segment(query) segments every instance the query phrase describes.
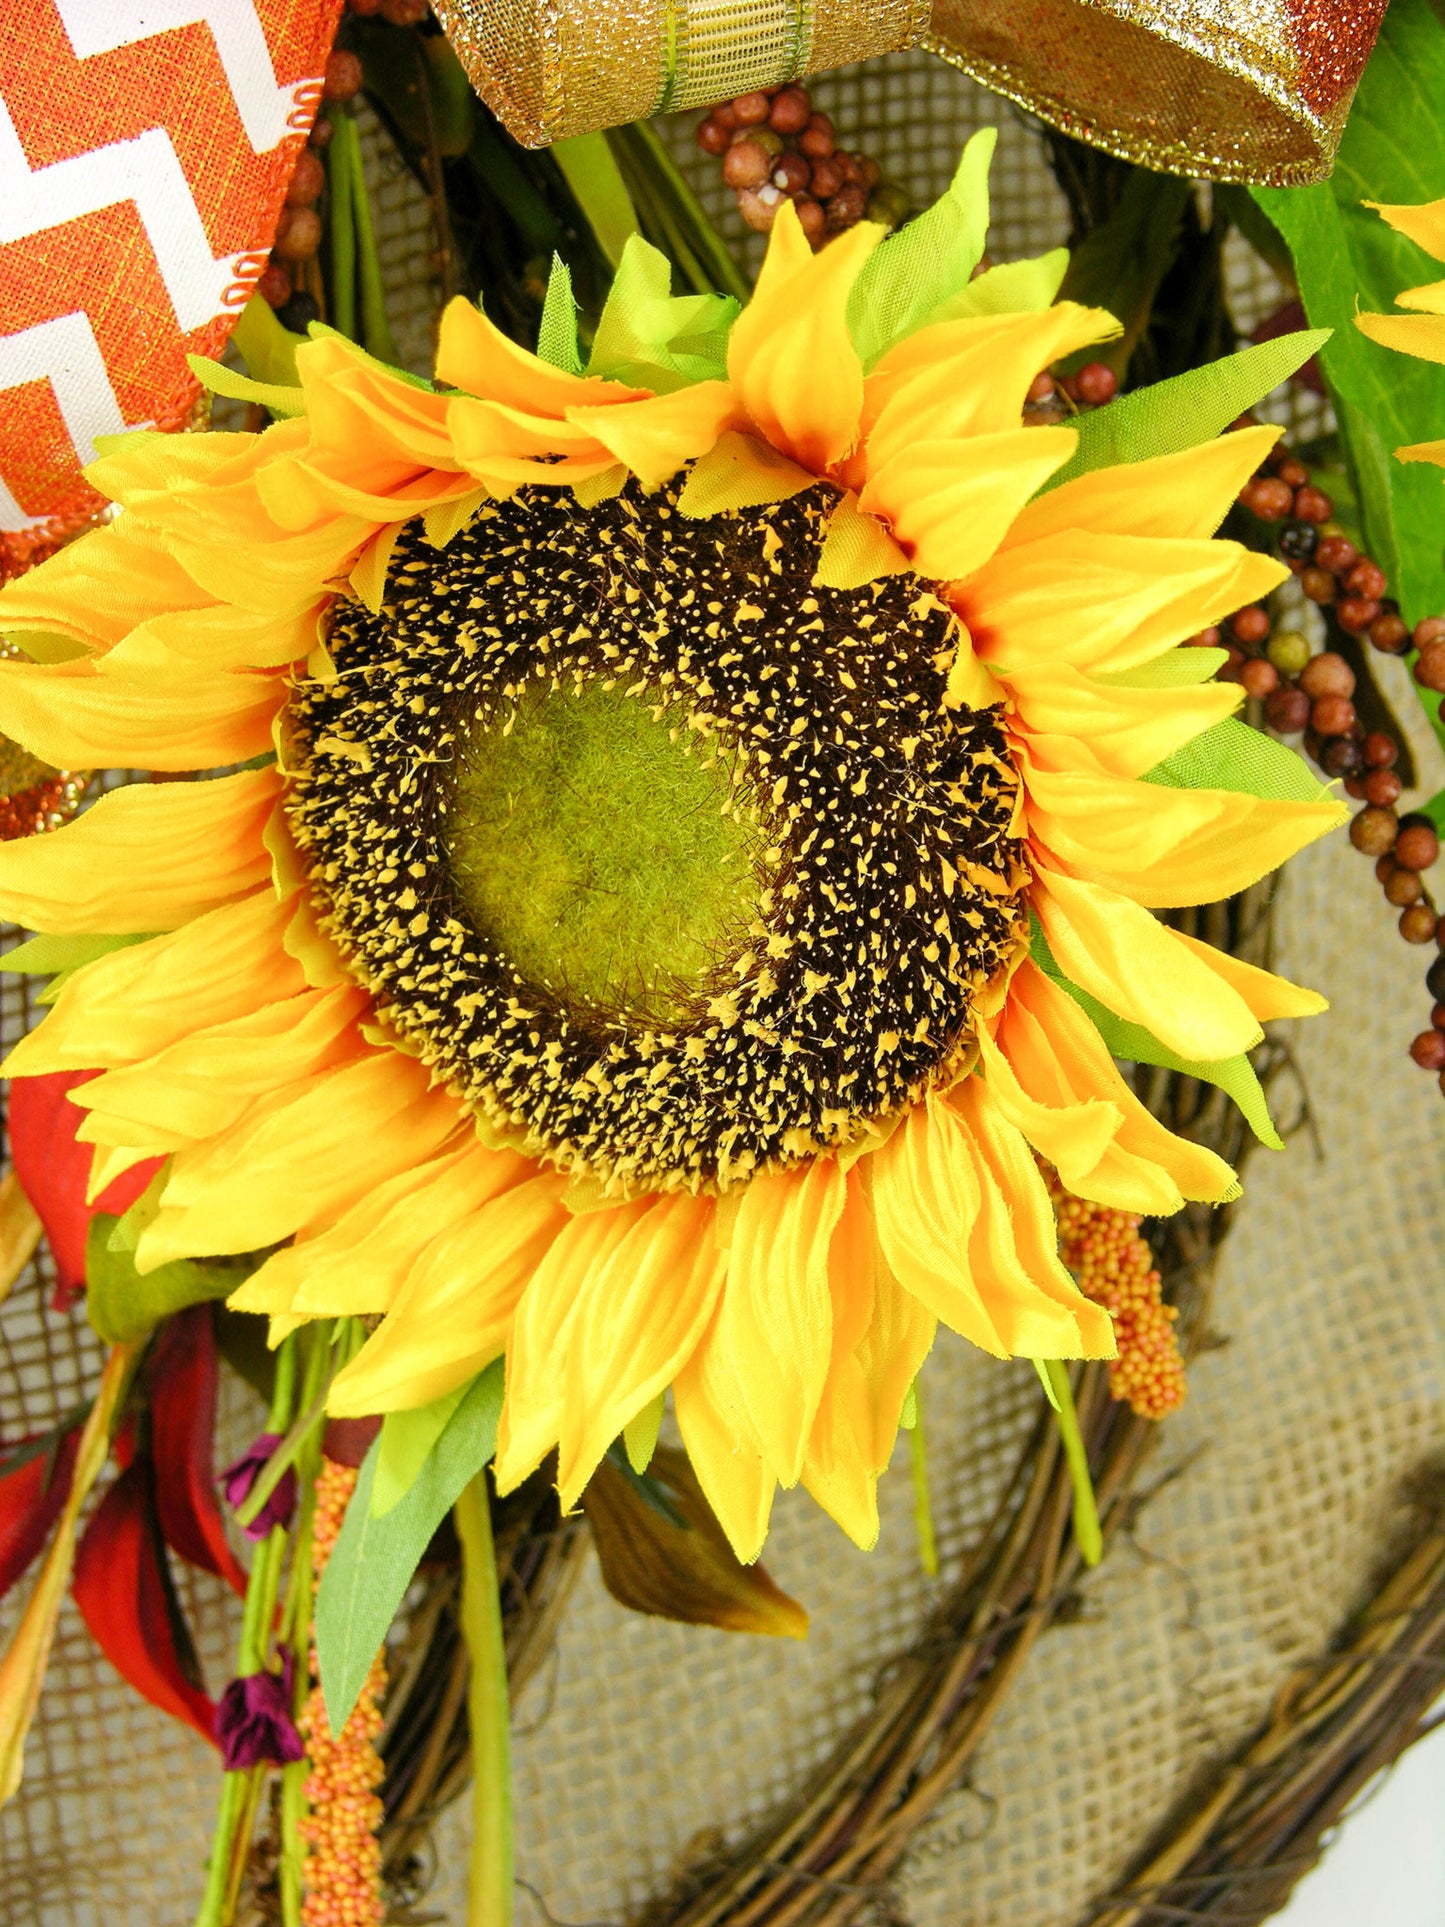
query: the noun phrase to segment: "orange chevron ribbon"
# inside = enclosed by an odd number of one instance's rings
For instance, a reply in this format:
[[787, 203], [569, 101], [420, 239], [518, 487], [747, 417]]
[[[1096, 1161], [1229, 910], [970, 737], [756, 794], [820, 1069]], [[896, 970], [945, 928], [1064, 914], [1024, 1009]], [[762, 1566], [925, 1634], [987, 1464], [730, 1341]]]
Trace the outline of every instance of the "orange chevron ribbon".
[[197, 390], [184, 356], [218, 353], [263, 268], [291, 169], [320, 102], [320, 80], [343, 0], [9, 0], [0, 47], [0, 575], [43, 552], [100, 504], [79, 473], [98, 435], [144, 424], [179, 428], [194, 406]]

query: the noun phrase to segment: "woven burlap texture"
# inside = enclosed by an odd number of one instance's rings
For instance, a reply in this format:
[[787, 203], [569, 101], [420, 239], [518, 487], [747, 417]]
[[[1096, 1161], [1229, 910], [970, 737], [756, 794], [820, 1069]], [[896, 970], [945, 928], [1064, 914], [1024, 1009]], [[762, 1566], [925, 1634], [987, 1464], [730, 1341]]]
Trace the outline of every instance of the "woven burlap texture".
[[[1149, 1479], [1178, 1468], [1087, 1590], [1084, 1614], [1038, 1648], [973, 1773], [918, 1844], [900, 1887], [902, 1912], [920, 1927], [1067, 1927], [1089, 1895], [1109, 1885], [1198, 1767], [1252, 1724], [1291, 1665], [1320, 1649], [1358, 1597], [1392, 1525], [1401, 1478], [1442, 1443], [1445, 1331], [1440, 1305], [1445, 1203], [1433, 1185], [1441, 1120], [1439, 1091], [1404, 1055], [1425, 1014], [1422, 953], [1401, 945], [1362, 860], [1340, 838], [1292, 865], [1281, 900], [1280, 963], [1333, 997], [1334, 1013], [1299, 1029], [1299, 1059], [1314, 1105], [1322, 1156], [1304, 1135], [1279, 1156], [1260, 1153], [1221, 1270], [1212, 1323], [1229, 1342], [1196, 1365], [1190, 1407], [1168, 1427]], [[562, 1922], [612, 1922], [655, 1891], [705, 1838], [736, 1834], [819, 1762], [869, 1698], [875, 1668], [915, 1634], [933, 1591], [918, 1569], [907, 1469], [901, 1458], [883, 1483], [883, 1538], [871, 1556], [854, 1551], [804, 1497], [780, 1504], [767, 1561], [814, 1614], [806, 1644], [762, 1642], [634, 1618], [609, 1601], [590, 1562], [565, 1622], [556, 1657], [517, 1709], [518, 1873]], [[218, 1787], [213, 1753], [120, 1684], [67, 1604], [21, 1795], [0, 1812], [0, 1922], [5, 1927], [189, 1927]], [[964, 137], [983, 120], [1002, 124], [994, 187], [996, 260], [1037, 252], [1062, 238], [1063, 210], [1032, 133], [1009, 109], [951, 71], [916, 54], [829, 76], [816, 90], [848, 145], [874, 154], [924, 202], [944, 186]], [[945, 1580], [998, 1493], [1039, 1397], [1028, 1368], [997, 1366], [948, 1343], [928, 1368], [928, 1433]], [[42, 1279], [31, 1277], [0, 1313], [0, 1440], [43, 1428], [73, 1404], [99, 1357], [83, 1323], [42, 1312]], [[427, 367], [432, 302], [425, 203], [408, 179], [387, 169], [371, 139], [392, 322], [409, 366]], [[234, 1608], [219, 1583], [180, 1572], [212, 1693], [227, 1679]], [[438, 1881], [427, 1906], [462, 1927], [466, 1827], [459, 1811], [438, 1830]], [[737, 217], [685, 119], [666, 133], [692, 176], [730, 223]], [[1231, 289], [1246, 323], [1270, 297], [1255, 262], [1231, 256]], [[238, 1443], [260, 1426], [253, 1400], [233, 1386], [223, 1428]], [[12, 1039], [27, 1018], [18, 980], [0, 978], [0, 1031]], [[1428, 794], [1441, 775], [1429, 743], [1421, 745]], [[546, 1918], [523, 1890], [520, 1927]]]

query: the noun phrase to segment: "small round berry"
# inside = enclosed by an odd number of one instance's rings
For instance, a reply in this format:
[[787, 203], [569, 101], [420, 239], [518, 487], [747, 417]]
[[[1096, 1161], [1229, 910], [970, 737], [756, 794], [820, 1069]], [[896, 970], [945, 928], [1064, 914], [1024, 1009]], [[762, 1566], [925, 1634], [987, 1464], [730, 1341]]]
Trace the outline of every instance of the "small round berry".
[[1445, 640], [1445, 617], [1431, 617], [1424, 619], [1415, 625], [1412, 638], [1416, 650], [1424, 650], [1430, 643]]
[[1289, 561], [1307, 564], [1313, 557], [1317, 542], [1316, 531], [1308, 520], [1294, 519], [1285, 523], [1281, 529], [1278, 540], [1281, 553]]
[[1362, 759], [1358, 743], [1353, 738], [1341, 736], [1329, 739], [1322, 746], [1317, 760], [1327, 776], [1341, 778], [1353, 774], [1362, 767]]
[[1303, 463], [1293, 456], [1286, 455], [1278, 463], [1275, 470], [1276, 475], [1293, 490], [1306, 485], [1309, 481], [1309, 473]]
[[1342, 786], [1346, 796], [1357, 801], [1366, 801], [1365, 781], [1357, 774], [1344, 777]]
[[352, 99], [361, 89], [364, 77], [361, 61], [357, 55], [345, 49], [334, 49], [327, 59], [323, 79], [323, 98], [329, 102], [342, 102]]
[[869, 155], [861, 154], [856, 157], [859, 170], [859, 182], [869, 194], [878, 186], [881, 179], [881, 169], [878, 162]]
[[1340, 576], [1347, 574], [1357, 560], [1358, 552], [1352, 543], [1342, 535], [1327, 535], [1318, 543], [1314, 560], [1318, 566]]
[[759, 90], [737, 96], [733, 100], [732, 105], [737, 125], [747, 127], [761, 125], [769, 119], [771, 104], [766, 94]]
[[1386, 883], [1396, 867], [1393, 854], [1385, 853], [1377, 859], [1374, 868], [1376, 879], [1382, 886]]
[[1026, 403], [1036, 404], [1051, 400], [1055, 396], [1056, 388], [1053, 376], [1046, 369], [1034, 377], [1027, 392]]
[[347, 0], [348, 10], [357, 17], [373, 17], [381, 11], [382, 0]]
[[806, 238], [815, 246], [821, 242], [826, 232], [826, 216], [823, 208], [816, 200], [806, 195], [798, 195], [793, 203]]
[[1257, 658], [1247, 661], [1240, 667], [1238, 679], [1250, 696], [1259, 699], [1267, 698], [1279, 688], [1279, 674], [1274, 665], [1264, 658]]
[[1087, 404], [1097, 406], [1109, 402], [1118, 391], [1118, 379], [1113, 369], [1101, 362], [1085, 363], [1077, 372], [1076, 378], [1080, 400]]
[[1445, 692], [1445, 640], [1429, 641], [1421, 650], [1412, 671], [1415, 680], [1422, 687], [1438, 692]]
[[1390, 735], [1382, 731], [1375, 731], [1366, 736], [1362, 746], [1366, 763], [1373, 769], [1391, 770], [1399, 757], [1399, 746]]
[[1341, 625], [1349, 634], [1360, 634], [1367, 630], [1380, 613], [1380, 604], [1376, 601], [1349, 596], [1341, 599], [1336, 606], [1336, 616]]
[[310, 259], [318, 252], [322, 236], [321, 217], [311, 208], [283, 208], [272, 250], [283, 259], [297, 262]]
[[319, 198], [325, 186], [326, 177], [323, 165], [315, 153], [303, 147], [299, 155], [285, 198], [286, 205], [294, 207], [309, 206]]
[[1423, 895], [1423, 884], [1417, 872], [1398, 864], [1384, 882], [1384, 893], [1388, 901], [1398, 908], [1405, 908], [1419, 902]]
[[1445, 951], [1434, 960], [1427, 973], [1425, 980], [1426, 987], [1435, 1003], [1445, 1002]]
[[771, 176], [774, 185], [791, 198], [803, 193], [809, 186], [812, 169], [811, 163], [803, 156], [795, 152], [785, 152], [775, 158]]
[[817, 200], [826, 201], [843, 185], [843, 175], [833, 158], [827, 157], [811, 161], [810, 191]]
[[1327, 494], [1313, 486], [1304, 486], [1297, 491], [1293, 503], [1294, 514], [1300, 520], [1313, 525], [1328, 523], [1333, 514], [1333, 503]]
[[298, 289], [289, 296], [287, 300], [277, 311], [277, 318], [285, 328], [296, 334], [305, 334], [312, 323], [320, 319], [320, 307], [314, 296], [303, 290]]
[[389, 24], [399, 27], [413, 27], [419, 25], [426, 17], [429, 11], [429, 0], [381, 0], [380, 9], [382, 16]]
[[1280, 674], [1287, 677], [1299, 675], [1311, 659], [1310, 644], [1304, 635], [1294, 629], [1277, 630], [1269, 639], [1266, 652], [1268, 659]]
[[1299, 674], [1299, 686], [1312, 698], [1329, 695], [1350, 697], [1354, 694], [1356, 679], [1348, 662], [1336, 652], [1326, 651], [1313, 658]]
[[280, 262], [270, 261], [263, 272], [257, 285], [257, 290], [273, 309], [279, 309], [291, 297], [292, 285], [290, 273]]
[[1445, 1030], [1445, 1003], [1437, 1002], [1432, 1006], [1431, 1017], [1432, 1026], [1437, 1029]]
[[[1402, 792], [1401, 780], [1394, 770], [1373, 768], [1365, 779], [1364, 794], [1369, 803], [1380, 808], [1392, 808]], [[1365, 759], [1368, 765], [1368, 752], [1366, 748]]]
[[1330, 604], [1334, 599], [1337, 586], [1333, 574], [1320, 567], [1313, 566], [1303, 570], [1300, 580], [1304, 594], [1313, 601], [1320, 604]]
[[1350, 595], [1361, 599], [1378, 601], [1384, 594], [1387, 585], [1384, 573], [1372, 559], [1362, 556], [1349, 571], [1345, 578], [1344, 586]]
[[1422, 902], [1408, 907], [1401, 912], [1397, 926], [1401, 935], [1407, 943], [1420, 944], [1429, 942], [1437, 935], [1439, 920], [1436, 913], [1429, 905]]
[[1240, 498], [1244, 506], [1265, 522], [1281, 522], [1291, 515], [1294, 505], [1294, 493], [1287, 484], [1275, 478], [1261, 478], [1246, 484]]
[[851, 227], [861, 220], [866, 212], [867, 198], [865, 190], [859, 185], [846, 182], [829, 201], [826, 211], [826, 227], [829, 232], [841, 232]]
[[1303, 692], [1289, 685], [1283, 685], [1268, 697], [1265, 704], [1265, 717], [1269, 727], [1282, 735], [1293, 735], [1303, 730], [1309, 721], [1310, 700]]
[[1410, 1055], [1421, 1068], [1438, 1072], [1445, 1069], [1445, 1033], [1433, 1028], [1416, 1036], [1410, 1047]]
[[772, 128], [780, 134], [787, 136], [801, 133], [807, 126], [812, 114], [812, 104], [808, 92], [801, 87], [788, 86], [774, 96], [768, 118]]
[[1398, 825], [1394, 810], [1370, 805], [1359, 811], [1351, 820], [1349, 831], [1350, 840], [1356, 849], [1366, 856], [1377, 858], [1392, 850], [1395, 845]]
[[1231, 619], [1230, 627], [1238, 641], [1247, 647], [1261, 644], [1269, 634], [1271, 620], [1263, 607], [1254, 605], [1238, 611]]
[[1409, 646], [1410, 630], [1396, 610], [1386, 610], [1376, 617], [1369, 627], [1369, 640], [1376, 649], [1383, 653], [1395, 655], [1404, 653]]
[[308, 147], [316, 151], [324, 151], [329, 145], [334, 135], [334, 123], [326, 116], [319, 116], [313, 124], [307, 139]]
[[775, 159], [759, 142], [745, 138], [729, 146], [722, 160], [722, 176], [725, 184], [736, 190], [761, 188], [769, 179]]
[[778, 208], [784, 204], [784, 197], [769, 182], [758, 189], [739, 189], [737, 197], [739, 210], [746, 224], [757, 232], [769, 232], [776, 218]]
[[1194, 646], [1212, 648], [1218, 648], [1221, 644], [1221, 629], [1216, 625], [1210, 625], [1187, 639], [1184, 646]]
[[711, 112], [698, 127], [696, 137], [698, 146], [705, 152], [714, 156], [720, 156], [728, 149], [732, 132]]
[[833, 124], [827, 115], [815, 112], [798, 138], [799, 150], [810, 159], [818, 160], [831, 157], [835, 151], [836, 142]]
[[1409, 819], [1401, 829], [1395, 848], [1397, 861], [1410, 869], [1422, 871], [1431, 867], [1438, 859], [1440, 851], [1439, 837], [1432, 823]]
[[731, 133], [739, 124], [731, 100], [714, 105], [710, 110], [710, 117]]

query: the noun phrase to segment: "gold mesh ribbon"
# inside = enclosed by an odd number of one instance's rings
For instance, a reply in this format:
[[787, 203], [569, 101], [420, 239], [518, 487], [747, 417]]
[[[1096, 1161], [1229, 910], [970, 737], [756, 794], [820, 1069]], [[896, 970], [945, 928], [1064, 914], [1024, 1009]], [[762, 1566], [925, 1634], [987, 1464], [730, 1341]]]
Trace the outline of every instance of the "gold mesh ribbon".
[[1298, 186], [1329, 173], [1356, 84], [1384, 16], [1386, 0], [935, 0], [926, 46], [1074, 137], [1159, 170], [1226, 180]]
[[478, 92], [518, 140], [529, 147], [671, 111], [704, 105], [916, 43], [929, 20], [930, 0], [434, 0], [435, 10]]

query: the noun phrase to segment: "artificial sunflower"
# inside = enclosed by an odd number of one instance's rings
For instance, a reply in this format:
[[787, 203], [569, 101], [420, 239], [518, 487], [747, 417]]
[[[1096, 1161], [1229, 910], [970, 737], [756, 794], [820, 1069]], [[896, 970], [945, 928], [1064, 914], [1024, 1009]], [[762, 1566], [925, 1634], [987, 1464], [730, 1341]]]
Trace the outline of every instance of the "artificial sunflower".
[[939, 1320], [997, 1357], [1110, 1357], [1112, 1326], [1060, 1265], [1042, 1157], [1079, 1196], [1154, 1215], [1237, 1192], [1229, 1167], [1156, 1123], [1123, 1081], [1088, 1010], [1103, 1007], [1193, 1063], [1231, 1059], [1260, 1039], [1260, 1019], [1318, 1010], [1320, 999], [1170, 930], [1151, 911], [1216, 899], [1263, 875], [1343, 815], [1334, 800], [1181, 787], [1158, 769], [1236, 709], [1240, 688], [1208, 680], [1221, 655], [1175, 645], [1278, 583], [1278, 566], [1211, 534], [1274, 437], [1267, 429], [1046, 486], [1076, 452], [1071, 428], [1021, 425], [1024, 397], [1040, 369], [1117, 331], [1109, 315], [1054, 299], [1059, 261], [970, 275], [983, 243], [985, 151], [972, 150], [949, 201], [894, 240], [865, 224], [815, 255], [785, 206], [750, 304], [669, 300], [661, 261], [635, 242], [581, 373], [569, 292], [557, 276], [535, 356], [460, 299], [443, 316], [434, 387], [400, 375], [325, 333], [299, 349], [292, 415], [259, 434], [128, 435], [88, 472], [125, 513], [4, 591], [0, 619], [45, 661], [0, 662], [0, 727], [55, 763], [209, 774], [115, 790], [68, 829], [0, 852], [0, 910], [34, 930], [130, 943], [79, 963], [8, 1071], [100, 1070], [75, 1092], [99, 1187], [142, 1158], [169, 1160], [141, 1206], [138, 1265], [277, 1246], [233, 1301], [287, 1331], [306, 1319], [361, 1314], [375, 1329], [332, 1386], [331, 1410], [364, 1415], [433, 1402], [506, 1354], [497, 1483], [511, 1489], [555, 1447], [568, 1507], [619, 1433], [653, 1428], [666, 1389], [703, 1488], [742, 1558], [758, 1552], [776, 1484], [802, 1483], [865, 1546], [877, 1536], [876, 1483]]

